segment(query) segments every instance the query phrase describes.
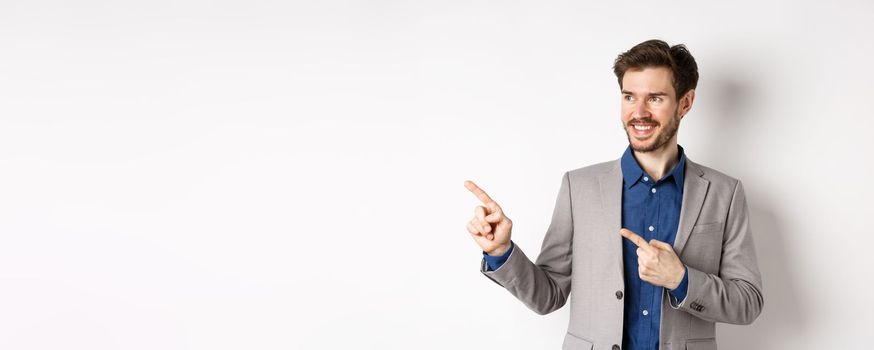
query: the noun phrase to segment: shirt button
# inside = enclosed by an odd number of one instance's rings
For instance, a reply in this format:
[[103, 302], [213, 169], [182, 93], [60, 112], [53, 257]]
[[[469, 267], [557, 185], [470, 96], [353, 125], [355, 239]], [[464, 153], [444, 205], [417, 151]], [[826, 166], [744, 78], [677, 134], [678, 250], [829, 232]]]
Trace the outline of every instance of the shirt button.
[[651, 191], [652, 193], [656, 193], [657, 189], [656, 191], [656, 188], [652, 188]]
[[623, 292], [621, 291], [616, 291], [615, 295], [617, 299], [622, 299], [623, 295]]
[[649, 314], [648, 310], [643, 310], [642, 313], [645, 317], [647, 315]]
[[612, 350], [620, 350], [620, 346], [615, 344], [612, 346]]
[[648, 229], [650, 231], [654, 231], [654, 227], [653, 226], [649, 226]]
[[644, 181], [648, 181], [649, 178], [645, 176], [643, 178]]

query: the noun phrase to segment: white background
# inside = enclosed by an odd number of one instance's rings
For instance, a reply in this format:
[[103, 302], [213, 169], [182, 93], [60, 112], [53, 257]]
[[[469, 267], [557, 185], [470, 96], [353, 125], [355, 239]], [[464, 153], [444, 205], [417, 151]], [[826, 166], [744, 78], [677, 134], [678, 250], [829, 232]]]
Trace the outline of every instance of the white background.
[[499, 202], [514, 221], [513, 240], [535, 258], [549, 222], [563, 172], [619, 157], [628, 143], [619, 121], [619, 89], [610, 67], [617, 54], [650, 37], [687, 45], [699, 63], [700, 77], [695, 104], [680, 126], [679, 141], [691, 159], [744, 181], [764, 284], [765, 310], [752, 326], [718, 325], [720, 349], [796, 349], [851, 348], [870, 342], [872, 273], [872, 106], [874, 6], [870, 1], [738, 1], [701, 6], [701, 2], [461, 1], [144, 1], [53, 1], [0, 2], [0, 349], [558, 349], [567, 328], [569, 306], [540, 317], [479, 272], [481, 252], [464, 227], [478, 201], [462, 186], [465, 179], [475, 180]]

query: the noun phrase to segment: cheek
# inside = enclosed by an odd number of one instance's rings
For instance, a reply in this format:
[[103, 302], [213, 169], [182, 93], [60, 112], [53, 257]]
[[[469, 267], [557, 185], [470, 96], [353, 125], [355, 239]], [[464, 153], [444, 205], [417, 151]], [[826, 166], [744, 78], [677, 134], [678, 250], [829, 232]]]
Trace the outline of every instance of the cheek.
[[674, 112], [678, 110], [678, 106], [677, 104], [669, 103], [665, 103], [665, 104], [658, 106], [654, 108], [660, 114], [671, 116], [675, 113]]
[[621, 119], [626, 122], [631, 120], [634, 109], [625, 105], [624, 104], [621, 108]]
[[658, 120], [662, 124], [666, 124], [671, 122], [674, 116], [675, 109], [671, 106], [658, 106], [660, 107], [653, 108], [651, 113], [653, 114], [654, 118]]

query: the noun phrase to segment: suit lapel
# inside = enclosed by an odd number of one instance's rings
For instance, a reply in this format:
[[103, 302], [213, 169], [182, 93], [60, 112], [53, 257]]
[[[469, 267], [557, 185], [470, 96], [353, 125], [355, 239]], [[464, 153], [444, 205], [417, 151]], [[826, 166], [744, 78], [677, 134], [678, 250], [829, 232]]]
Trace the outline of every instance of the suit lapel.
[[602, 173], [599, 177], [600, 192], [603, 211], [603, 221], [608, 229], [606, 241], [609, 251], [605, 255], [617, 260], [615, 266], [619, 266], [618, 276], [623, 276], [623, 264], [622, 237], [619, 233], [621, 226], [621, 218], [622, 210], [621, 205], [622, 199], [623, 181], [620, 160], [614, 162], [609, 171]]
[[704, 174], [697, 164], [689, 160], [687, 155], [686, 162], [686, 172], [685, 176], [681, 211], [677, 233], [674, 245], [675, 252], [680, 256], [685, 245], [701, 211], [702, 207], [709, 185], [709, 181], [701, 176]]
[[619, 237], [618, 232], [621, 227], [621, 211], [622, 191], [623, 181], [620, 161], [616, 160], [607, 172], [600, 174], [599, 179], [602, 203], [606, 220], [611, 226], [615, 226]]

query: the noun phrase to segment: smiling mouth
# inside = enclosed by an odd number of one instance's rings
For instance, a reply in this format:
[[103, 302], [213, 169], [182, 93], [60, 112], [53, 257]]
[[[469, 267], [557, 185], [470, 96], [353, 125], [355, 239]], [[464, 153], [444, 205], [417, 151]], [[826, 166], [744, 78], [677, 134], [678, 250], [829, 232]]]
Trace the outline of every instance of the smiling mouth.
[[635, 136], [641, 137], [645, 137], [651, 135], [658, 125], [652, 124], [632, 124], [631, 127]]

